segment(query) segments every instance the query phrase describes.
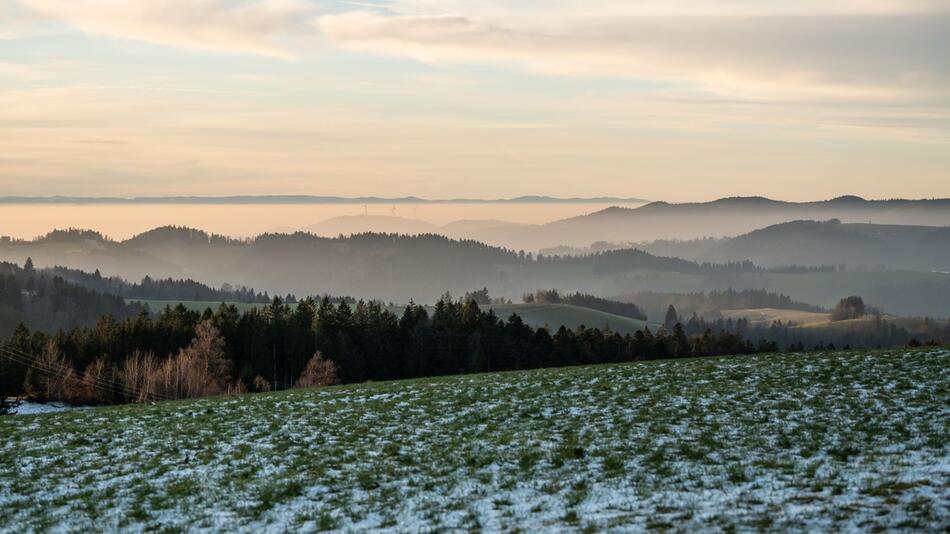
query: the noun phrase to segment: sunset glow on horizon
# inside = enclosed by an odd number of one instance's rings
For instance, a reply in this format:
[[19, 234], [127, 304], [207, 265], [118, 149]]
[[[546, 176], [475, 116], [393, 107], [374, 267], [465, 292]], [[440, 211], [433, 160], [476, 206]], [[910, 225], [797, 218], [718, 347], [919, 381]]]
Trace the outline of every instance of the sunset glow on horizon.
[[730, 0], [509, 2], [440, 0], [342, 1], [308, 0], [136, 0], [0, 0], [0, 187], [5, 195], [141, 196], [299, 194], [493, 198], [535, 194], [558, 196], [617, 196], [688, 202], [749, 193], [789, 200], [812, 200], [852, 193], [871, 198], [950, 196], [950, 3], [945, 1], [843, 0], [795, 2]]

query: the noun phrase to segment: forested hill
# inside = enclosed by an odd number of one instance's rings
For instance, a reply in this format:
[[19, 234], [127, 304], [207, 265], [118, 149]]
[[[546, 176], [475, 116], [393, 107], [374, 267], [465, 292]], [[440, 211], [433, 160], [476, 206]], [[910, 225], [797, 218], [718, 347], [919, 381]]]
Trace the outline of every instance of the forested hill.
[[136, 304], [127, 304], [122, 297], [103, 293], [68, 282], [61, 277], [33, 269], [28, 265], [24, 268], [3, 261], [0, 265], [0, 337], [9, 336], [20, 323], [32, 329], [51, 331], [79, 326], [94, 326], [101, 316], [110, 315], [118, 319], [135, 316], [145, 308]]
[[713, 290], [707, 293], [691, 293], [687, 294], [663, 293], [652, 291], [644, 291], [620, 295], [614, 298], [619, 301], [636, 303], [639, 308], [652, 317], [661, 318], [671, 304], [685, 318], [695, 313], [700, 316], [717, 317], [721, 310], [736, 309], [754, 309], [767, 308], [813, 312], [824, 312], [823, 308], [809, 304], [795, 301], [786, 295], [774, 293], [758, 289], [739, 290], [728, 289], [724, 291]]
[[265, 292], [257, 292], [253, 289], [242, 286], [236, 287], [226, 283], [217, 289], [191, 279], [156, 279], [146, 276], [138, 283], [129, 282], [118, 276], [103, 277], [98, 269], [92, 273], [60, 266], [42, 269], [43, 273], [58, 277], [77, 285], [103, 293], [117, 295], [127, 299], [146, 300], [171, 300], [258, 303], [268, 303], [272, 298]]
[[[360, 234], [347, 237], [325, 238], [303, 233], [287, 234], [266, 234], [250, 240], [235, 240], [186, 228], [165, 227], [119, 242], [89, 232], [75, 231], [58, 232], [37, 240], [0, 243], [0, 258], [21, 263], [31, 256], [38, 266], [66, 265], [70, 268], [136, 280], [148, 275], [152, 280], [188, 278], [217, 287], [224, 283], [240, 284], [280, 294], [344, 294], [398, 301], [408, 300], [435, 301], [446, 289], [459, 294], [474, 287], [487, 287], [500, 294], [520, 295], [523, 290], [547, 287], [591, 291], [599, 288], [577, 284], [594, 283], [637, 270], [706, 274], [759, 272], [752, 263], [704, 264], [673, 258], [660, 257], [636, 250], [611, 251], [580, 257], [545, 257], [517, 252], [469, 240], [456, 240], [437, 235]], [[84, 284], [100, 283], [87, 277], [75, 277]], [[126, 295], [124, 286], [110, 289]], [[109, 290], [105, 281], [97, 289]]]
[[732, 258], [749, 258], [766, 265], [786, 265], [790, 260], [802, 264], [844, 264], [851, 267], [896, 268], [929, 271], [950, 271], [950, 227], [942, 227], [845, 223], [835, 220], [823, 221], [796, 221], [768, 227], [725, 241], [696, 257], [711, 261], [723, 261]]
[[866, 200], [852, 195], [824, 201], [799, 203], [778, 201], [760, 197], [724, 198], [709, 202], [675, 204], [657, 201], [637, 208], [613, 207], [589, 214], [540, 225], [525, 226], [520, 228], [488, 228], [469, 231], [463, 236], [512, 248], [539, 249], [560, 246], [586, 247], [595, 242], [638, 242], [665, 239], [687, 240], [708, 237], [738, 236], [770, 225], [803, 219], [820, 220], [838, 219], [844, 222], [902, 225], [950, 226], [950, 199], [908, 200]]
[[768, 226], [733, 238], [688, 240], [659, 240], [638, 245], [652, 254], [671, 255], [695, 261], [723, 262], [740, 259], [753, 261], [756, 265], [771, 266], [795, 264], [806, 265], [843, 265], [855, 269], [901, 269], [921, 271], [950, 271], [950, 226], [887, 225], [860, 223], [845, 223], [834, 218], [826, 221], [800, 220]]

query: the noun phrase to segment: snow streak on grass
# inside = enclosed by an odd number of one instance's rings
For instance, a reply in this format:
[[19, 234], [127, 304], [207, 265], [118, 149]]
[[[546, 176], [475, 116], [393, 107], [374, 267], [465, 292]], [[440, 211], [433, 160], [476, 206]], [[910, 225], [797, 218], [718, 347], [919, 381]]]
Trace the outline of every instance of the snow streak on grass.
[[950, 517], [950, 351], [922, 351], [710, 358], [369, 384], [313, 390], [5, 418], [0, 421], [0, 529], [7, 530], [353, 530], [394, 529], [408, 531], [444, 529], [524, 530], [756, 529], [789, 530], [947, 529]]

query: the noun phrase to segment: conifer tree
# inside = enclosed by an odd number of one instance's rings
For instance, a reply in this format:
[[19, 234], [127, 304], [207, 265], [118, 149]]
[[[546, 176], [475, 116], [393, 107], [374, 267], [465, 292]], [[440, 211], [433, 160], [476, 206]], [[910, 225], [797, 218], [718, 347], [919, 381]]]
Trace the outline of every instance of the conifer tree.
[[667, 309], [664, 321], [664, 325], [668, 331], [673, 329], [675, 325], [679, 322], [679, 317], [675, 308], [671, 303]]

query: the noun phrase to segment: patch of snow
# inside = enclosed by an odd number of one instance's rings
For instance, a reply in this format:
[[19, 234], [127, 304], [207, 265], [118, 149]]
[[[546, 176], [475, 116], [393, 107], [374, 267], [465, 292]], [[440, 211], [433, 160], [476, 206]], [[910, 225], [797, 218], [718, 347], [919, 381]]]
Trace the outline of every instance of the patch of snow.
[[24, 401], [20, 404], [11, 415], [30, 415], [61, 412], [79, 409], [85, 409], [89, 407], [75, 406], [60, 402], [39, 403]]

